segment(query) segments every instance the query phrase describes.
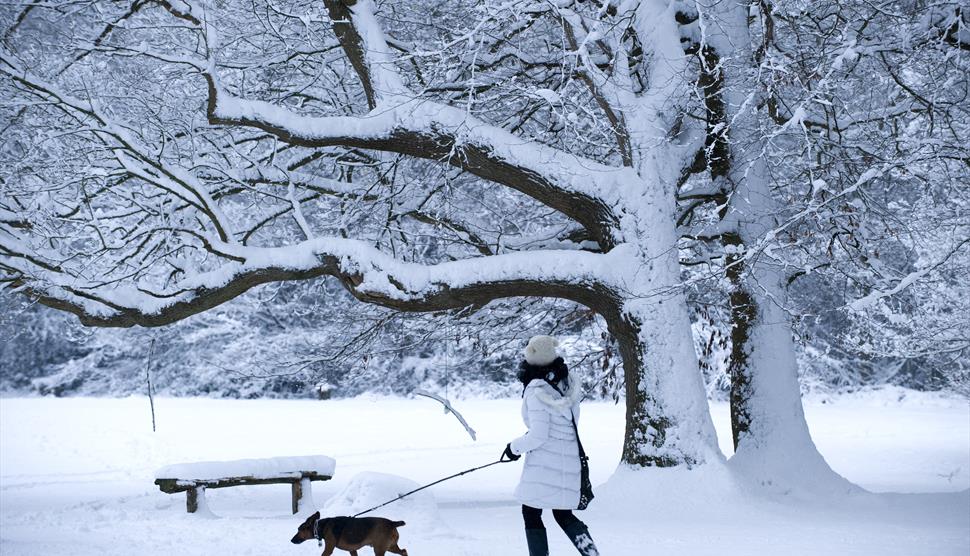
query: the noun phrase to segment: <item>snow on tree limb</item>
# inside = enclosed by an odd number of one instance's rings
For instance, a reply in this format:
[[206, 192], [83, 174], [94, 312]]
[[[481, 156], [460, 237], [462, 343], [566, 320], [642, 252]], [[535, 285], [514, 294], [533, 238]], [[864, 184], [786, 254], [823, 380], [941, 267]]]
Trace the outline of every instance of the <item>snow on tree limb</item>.
[[942, 266], [961, 249], [970, 243], [970, 238], [962, 238], [938, 260], [924, 265], [900, 278], [895, 285], [884, 290], [876, 289], [864, 296], [847, 304], [847, 308], [851, 311], [859, 312], [871, 307], [880, 300], [900, 293], [932, 272], [937, 270]]
[[344, 146], [378, 150], [449, 163], [481, 178], [513, 188], [569, 216], [587, 228], [602, 247], [615, 244], [609, 229], [616, 217], [613, 211], [624, 187], [640, 183], [640, 178], [631, 169], [614, 167], [521, 137], [474, 117], [464, 110], [422, 98], [406, 89], [394, 66], [388, 46], [374, 14], [372, 1], [362, 0], [348, 9], [338, 0], [326, 2], [332, 14], [350, 18], [334, 20], [335, 32], [364, 86], [371, 110], [366, 115], [314, 117], [303, 115], [269, 102], [241, 98], [232, 94], [221, 85], [212, 59], [207, 70], [209, 121], [215, 124], [249, 126], [271, 133], [287, 143], [307, 147]]
[[395, 67], [392, 54], [375, 15], [375, 7], [371, 0], [361, 0], [354, 2], [346, 2], [342, 0], [325, 0], [337, 37], [358, 75], [365, 90], [370, 108], [375, 108], [379, 99], [394, 95], [408, 95], [409, 93]]
[[122, 125], [114, 121], [102, 112], [94, 101], [75, 98], [21, 67], [6, 50], [0, 50], [0, 71], [25, 87], [30, 93], [47, 102], [53, 103], [69, 114], [80, 119], [91, 119], [88, 129], [101, 139], [118, 143], [111, 148], [119, 165], [126, 171], [198, 208], [200, 212], [206, 215], [221, 241], [235, 242], [231, 225], [205, 186], [192, 174], [184, 169], [167, 164], [154, 155], [151, 148], [145, 145]]
[[[556, 268], [563, 253], [575, 258], [577, 252], [537, 252], [424, 266], [392, 259], [362, 242], [341, 238], [323, 238], [292, 246], [267, 249], [241, 247], [215, 200], [195, 174], [159, 159], [128, 130], [100, 111], [96, 103], [72, 97], [21, 67], [5, 52], [0, 69], [35, 95], [91, 122], [88, 129], [108, 143], [121, 170], [192, 206], [208, 216], [217, 237], [189, 229], [171, 230], [197, 238], [211, 254], [224, 260], [214, 269], [191, 275], [166, 290], [156, 291], [142, 285], [118, 287], [59, 266], [56, 255], [19, 241], [12, 229], [0, 236], [0, 266], [9, 273], [4, 279], [48, 305], [77, 314], [85, 324], [104, 326], [157, 326], [180, 320], [230, 300], [256, 286], [274, 281], [307, 279], [325, 275], [337, 276], [357, 298], [401, 310], [420, 311], [483, 305], [499, 297], [537, 295], [562, 297], [593, 304], [591, 290], [598, 281], [593, 270], [603, 264], [587, 252], [578, 256], [588, 259], [577, 269], [574, 259], [569, 270]], [[449, 106], [420, 102], [393, 95], [395, 106], [380, 107], [365, 117], [308, 118], [264, 102], [241, 100], [217, 89], [215, 76], [210, 76], [210, 118], [221, 123], [240, 123], [260, 127], [292, 143], [316, 146], [345, 145], [396, 150], [424, 158], [446, 158], [471, 172], [523, 190], [596, 230], [605, 224], [604, 191], [609, 192], [626, 175], [625, 171], [582, 159], [535, 142], [521, 140]], [[290, 188], [286, 197], [307, 239], [313, 237], [299, 210], [300, 201]], [[401, 92], [391, 70], [385, 68], [379, 82], [397, 96]], [[259, 169], [238, 172], [233, 178], [266, 178]], [[588, 171], [601, 172], [603, 183], [589, 183]], [[379, 29], [371, 28], [364, 34], [374, 41], [381, 41]], [[474, 280], [455, 270], [465, 268], [474, 269]], [[328, 190], [344, 192], [348, 188], [327, 182]], [[547, 270], [533, 269], [539, 259], [545, 259]], [[372, 13], [360, 19], [375, 27]]]
[[[330, 237], [314, 239], [288, 175], [268, 178], [260, 168], [226, 173], [230, 179], [274, 180], [288, 186], [285, 198], [307, 241], [301, 244], [265, 249], [239, 246], [229, 221], [196, 174], [158, 158], [129, 131], [100, 111], [95, 102], [75, 98], [21, 67], [5, 52], [0, 69], [35, 95], [91, 122], [89, 130], [108, 144], [122, 172], [154, 186], [207, 215], [218, 237], [190, 228], [169, 230], [195, 238], [217, 259], [215, 268], [190, 273], [175, 285], [159, 290], [140, 285], [120, 287], [59, 265], [57, 254], [19, 241], [13, 230], [0, 237], [1, 266], [10, 273], [5, 279], [47, 304], [75, 313], [87, 324], [110, 326], [156, 326], [173, 322], [223, 303], [262, 283], [335, 275], [359, 299], [403, 310], [422, 311], [481, 305], [499, 297], [537, 295], [563, 297], [590, 304], [603, 303], [590, 293], [599, 281], [593, 270], [604, 264], [585, 252], [566, 269], [557, 269], [561, 255], [568, 253], [576, 260], [576, 252], [548, 251], [423, 266], [392, 259], [360, 241]], [[375, 87], [369, 94], [377, 106], [362, 117], [306, 117], [266, 102], [237, 98], [220, 88], [211, 49], [218, 42], [198, 8], [164, 6], [177, 17], [203, 28], [211, 56], [208, 65], [164, 56], [155, 59], [187, 63], [208, 74], [210, 120], [217, 123], [247, 125], [267, 131], [291, 144], [318, 147], [335, 145], [371, 148], [431, 159], [444, 159], [472, 173], [521, 191], [581, 222], [601, 246], [610, 246], [610, 210], [622, 182], [639, 182], [629, 170], [606, 166], [533, 141], [522, 139], [450, 106], [411, 98], [395, 69], [369, 1], [356, 3], [344, 23], [357, 29], [340, 40], [360, 40], [361, 61]], [[324, 189], [342, 194], [348, 187], [327, 181]], [[478, 274], [476, 279], [465, 279], [454, 269], [467, 268]], [[145, 228], [131, 235], [149, 237], [154, 231]], [[542, 259], [546, 270], [532, 269]]]
[[[639, 178], [627, 170], [607, 166], [520, 138], [474, 118], [455, 108], [421, 100], [396, 99], [394, 105], [380, 105], [367, 115], [359, 117], [308, 117], [262, 101], [239, 99], [222, 90], [212, 90], [216, 97], [209, 119], [215, 124], [252, 126], [272, 134], [289, 143], [309, 147], [344, 146], [380, 150], [433, 160], [443, 160], [481, 178], [511, 187], [569, 216], [589, 229], [600, 243], [610, 245], [613, 241], [607, 229], [613, 216], [609, 207], [613, 205], [622, 183], [639, 182]], [[600, 179], [590, 183], [590, 173]]]
[[[234, 258], [213, 270], [188, 277], [166, 290], [153, 291], [133, 285], [119, 286], [96, 283], [64, 270], [31, 253], [25, 243], [11, 238], [12, 232], [0, 233], [0, 266], [9, 276], [3, 279], [47, 305], [74, 313], [88, 326], [159, 326], [178, 321], [226, 302], [259, 285], [286, 280], [306, 280], [326, 275], [338, 277], [351, 294], [361, 300], [405, 311], [428, 311], [482, 306], [495, 299], [519, 296], [544, 296], [561, 297], [594, 306], [603, 305], [602, 293], [609, 289], [601, 277], [623, 256], [615, 253], [602, 255], [578, 251], [547, 251], [515, 253], [425, 265], [402, 261], [389, 256], [365, 242], [336, 237], [320, 238], [285, 247], [262, 248], [216, 243], [216, 250]], [[566, 254], [571, 263], [566, 267], [559, 263]]]

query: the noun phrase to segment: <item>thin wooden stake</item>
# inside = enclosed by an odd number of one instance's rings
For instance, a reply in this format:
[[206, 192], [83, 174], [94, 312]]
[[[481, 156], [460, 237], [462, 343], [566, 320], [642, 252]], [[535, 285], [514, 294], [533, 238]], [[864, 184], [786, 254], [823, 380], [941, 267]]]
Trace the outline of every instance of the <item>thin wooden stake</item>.
[[152, 358], [155, 341], [154, 337], [151, 341], [146, 370], [146, 376], [148, 395], [150, 402], [152, 421], [152, 426], [153, 432], [156, 432], [156, 423], [153, 399], [153, 391], [150, 375], [150, 369]]

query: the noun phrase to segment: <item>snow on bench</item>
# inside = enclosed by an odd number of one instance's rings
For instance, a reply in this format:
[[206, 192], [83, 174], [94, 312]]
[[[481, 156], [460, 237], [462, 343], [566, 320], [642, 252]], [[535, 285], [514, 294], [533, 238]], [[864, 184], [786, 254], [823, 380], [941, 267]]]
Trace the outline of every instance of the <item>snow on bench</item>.
[[205, 508], [205, 489], [261, 484], [290, 484], [292, 495], [292, 513], [297, 514], [303, 501], [312, 499], [311, 481], [331, 480], [335, 469], [335, 460], [326, 456], [316, 455], [225, 461], [212, 461], [174, 464], [158, 469], [155, 474], [155, 483], [161, 491], [170, 494], [186, 491], [187, 512], [194, 513], [201, 507]]

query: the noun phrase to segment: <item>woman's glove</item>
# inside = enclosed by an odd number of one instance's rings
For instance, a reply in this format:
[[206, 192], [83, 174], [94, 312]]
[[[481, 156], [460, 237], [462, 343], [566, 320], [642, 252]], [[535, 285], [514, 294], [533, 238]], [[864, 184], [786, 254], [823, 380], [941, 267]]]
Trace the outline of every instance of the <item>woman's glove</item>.
[[506, 447], [502, 455], [502, 458], [506, 458], [510, 461], [515, 461], [521, 458], [521, 455], [513, 454], [510, 442]]

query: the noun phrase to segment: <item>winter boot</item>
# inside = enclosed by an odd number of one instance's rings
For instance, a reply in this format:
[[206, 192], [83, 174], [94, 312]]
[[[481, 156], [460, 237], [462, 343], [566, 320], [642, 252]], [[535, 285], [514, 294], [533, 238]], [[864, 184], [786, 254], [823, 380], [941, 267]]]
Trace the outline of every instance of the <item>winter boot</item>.
[[528, 546], [529, 556], [548, 556], [549, 553], [548, 548], [547, 534], [545, 529], [525, 529], [526, 537]]
[[578, 519], [564, 526], [563, 530], [576, 548], [581, 556], [599, 556], [599, 553], [589, 533], [587, 526]]

